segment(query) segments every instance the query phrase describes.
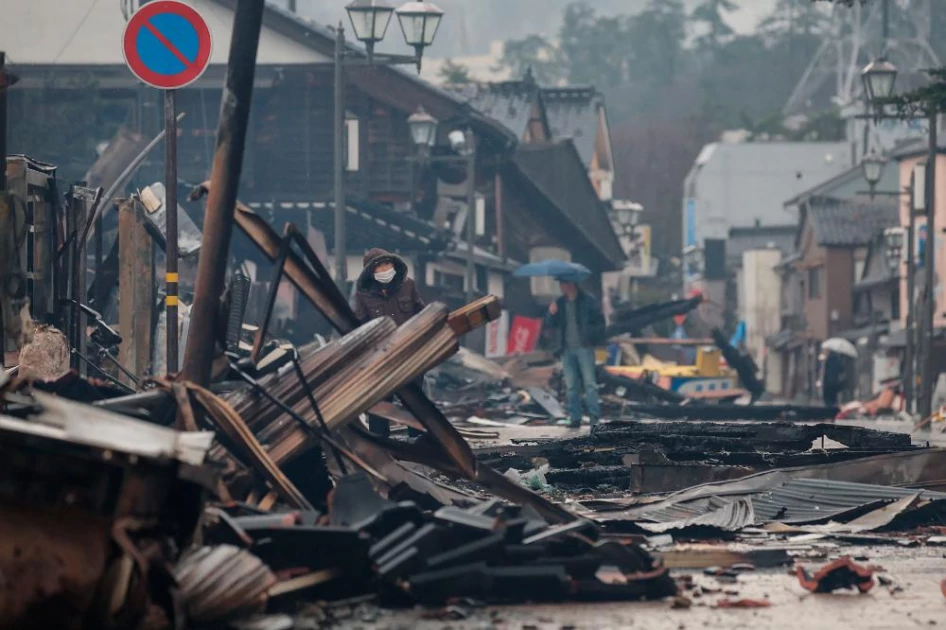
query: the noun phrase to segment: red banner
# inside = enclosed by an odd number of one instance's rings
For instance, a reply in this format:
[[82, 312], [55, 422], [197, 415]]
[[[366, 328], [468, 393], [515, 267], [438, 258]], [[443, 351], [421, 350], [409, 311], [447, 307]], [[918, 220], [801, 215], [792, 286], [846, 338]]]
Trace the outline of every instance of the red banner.
[[514, 316], [509, 335], [507, 347], [507, 354], [510, 355], [529, 353], [534, 351], [540, 335], [542, 326], [542, 320], [523, 317], [521, 316]]

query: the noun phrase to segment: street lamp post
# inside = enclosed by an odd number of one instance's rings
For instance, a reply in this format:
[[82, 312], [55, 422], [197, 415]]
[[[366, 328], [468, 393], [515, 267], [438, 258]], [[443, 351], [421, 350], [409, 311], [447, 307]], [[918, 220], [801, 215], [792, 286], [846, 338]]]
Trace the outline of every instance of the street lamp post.
[[[636, 244], [634, 239], [637, 225], [639, 224], [640, 215], [643, 211], [643, 207], [639, 204], [623, 200], [617, 200], [612, 203], [615, 222], [619, 231], [619, 238], [629, 260], [633, 262], [633, 255]], [[632, 302], [636, 302], [638, 290], [638, 283], [636, 275], [630, 279], [631, 285], [630, 290]]]
[[476, 138], [469, 126], [463, 131], [458, 129], [448, 133], [448, 140], [456, 155], [438, 156], [431, 156], [431, 148], [436, 144], [438, 121], [428, 114], [421, 106], [408, 119], [408, 123], [414, 143], [418, 149], [420, 163], [463, 163], [466, 170], [467, 193], [466, 241], [465, 295], [467, 303], [474, 301], [475, 267], [475, 233], [476, 211], [475, 185], [476, 167]]
[[885, 160], [872, 151], [871, 154], [862, 161], [862, 167], [864, 176], [869, 185], [870, 196], [873, 199], [876, 193], [876, 188], [883, 175], [885, 167]]
[[[345, 226], [346, 205], [344, 183], [345, 82], [343, 69], [349, 65], [415, 65], [420, 73], [424, 49], [432, 44], [444, 12], [430, 2], [408, 2], [396, 10], [385, 0], [353, 0], [346, 8], [355, 37], [366, 46], [366, 58], [353, 56], [346, 50], [344, 28], [340, 22], [336, 31], [334, 59], [334, 133], [333, 154], [334, 170], [333, 179], [334, 199], [335, 259], [336, 282], [344, 293], [347, 283], [347, 260]], [[405, 41], [416, 50], [413, 55], [381, 55], [374, 52], [375, 45], [383, 40], [392, 17], [396, 12]]]
[[912, 253], [913, 244], [912, 233], [913, 222], [911, 216], [910, 227], [905, 230], [900, 226], [888, 228], [884, 231], [885, 251], [885, 257], [888, 268], [895, 277], [899, 287], [901, 265], [903, 261], [903, 249], [905, 245], [908, 249], [907, 289], [908, 295], [907, 301], [908, 309], [906, 319], [904, 365], [902, 377], [903, 391], [907, 412], [913, 412], [915, 378], [914, 343], [912, 326], [913, 314], [913, 303], [912, 294], [913, 286]]
[[[926, 254], [924, 259], [925, 277], [922, 300], [923, 307], [919, 320], [921, 335], [917, 345], [921, 352], [920, 386], [917, 408], [919, 415], [924, 418], [930, 416], [935, 367], [934, 354], [931, 350], [934, 334], [934, 320], [936, 300], [933, 290], [935, 274], [935, 193], [938, 111], [935, 105], [931, 103], [924, 114], [928, 121], [929, 135], [927, 164], [923, 176], [923, 208], [926, 214]], [[897, 73], [896, 67], [882, 57], [869, 64], [862, 73], [862, 77], [869, 104], [875, 111], [868, 117], [878, 120], [888, 118], [905, 119], [909, 116], [891, 116], [883, 112], [884, 103], [892, 97]], [[911, 205], [911, 223], [919, 194], [920, 182], [916, 182], [913, 192], [914, 201]], [[909, 252], [912, 259], [912, 232], [909, 236], [911, 244]], [[907, 329], [908, 340], [913, 332]], [[907, 302], [912, 302], [912, 291]], [[918, 172], [914, 169], [914, 181]], [[910, 273], [914, 270], [911, 264]]]

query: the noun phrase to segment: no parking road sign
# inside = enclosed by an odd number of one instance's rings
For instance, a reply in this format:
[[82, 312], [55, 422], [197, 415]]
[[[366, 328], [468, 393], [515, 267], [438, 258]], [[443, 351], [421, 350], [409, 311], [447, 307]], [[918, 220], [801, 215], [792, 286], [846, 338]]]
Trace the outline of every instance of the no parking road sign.
[[210, 59], [212, 47], [211, 33], [203, 17], [189, 5], [175, 0], [155, 0], [146, 4], [133, 14], [126, 25], [123, 37], [123, 54], [129, 69], [143, 82], [156, 88], [170, 90], [181, 88], [193, 82], [205, 71]]
[[177, 372], [179, 362], [178, 293], [178, 268], [177, 139], [176, 91], [195, 81], [205, 71], [211, 57], [212, 41], [210, 30], [201, 15], [189, 5], [175, 0], [154, 0], [144, 5], [130, 17], [123, 35], [122, 48], [126, 63], [134, 75], [143, 82], [153, 87], [164, 90], [165, 104], [165, 174], [166, 258], [165, 280], [166, 284], [165, 312], [167, 316], [166, 361], [169, 375]]

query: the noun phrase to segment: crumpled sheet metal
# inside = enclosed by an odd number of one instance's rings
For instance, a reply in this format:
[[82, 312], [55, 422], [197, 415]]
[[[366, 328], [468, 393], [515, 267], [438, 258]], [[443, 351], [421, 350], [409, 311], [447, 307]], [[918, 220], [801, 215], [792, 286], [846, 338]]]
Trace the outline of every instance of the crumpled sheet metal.
[[860, 506], [860, 510], [874, 508], [852, 520], [843, 519], [836, 515], [839, 520], [817, 525], [794, 526], [776, 522], [770, 523], [765, 530], [775, 533], [805, 533], [831, 535], [856, 534], [878, 530], [892, 525], [900, 516], [908, 516], [918, 508], [929, 506], [932, 502], [920, 500], [915, 493], [893, 502], [879, 501]]
[[753, 503], [750, 499], [740, 498], [735, 501], [724, 504], [711, 511], [701, 514], [678, 520], [656, 523], [638, 522], [638, 526], [652, 533], [660, 533], [697, 527], [702, 527], [718, 529], [727, 532], [735, 532], [752, 525], [756, 519], [753, 507]]
[[878, 502], [891, 502], [914, 496], [926, 501], [946, 499], [946, 493], [887, 486], [818, 479], [794, 479], [752, 497], [758, 523], [777, 521], [781, 523], [792, 524], [814, 523], [841, 516], [860, 507]]
[[703, 484], [673, 493], [662, 500], [632, 505], [625, 510], [608, 512], [608, 518], [612, 520], [637, 521], [658, 521], [674, 520], [703, 513], [715, 508], [712, 504], [713, 497], [726, 501], [755, 496], [762, 492], [771, 490], [793, 479], [820, 479], [858, 483], [895, 484], [900, 487], [925, 488], [936, 491], [946, 489], [946, 448], [931, 448], [882, 455], [824, 465], [778, 469], [763, 472], [732, 481]]
[[178, 584], [189, 621], [198, 626], [216, 624], [262, 612], [268, 599], [268, 590], [277, 583], [277, 578], [261, 560], [249, 552], [230, 545], [223, 545], [215, 547], [201, 547], [190, 552], [180, 561], [174, 571], [174, 576]]

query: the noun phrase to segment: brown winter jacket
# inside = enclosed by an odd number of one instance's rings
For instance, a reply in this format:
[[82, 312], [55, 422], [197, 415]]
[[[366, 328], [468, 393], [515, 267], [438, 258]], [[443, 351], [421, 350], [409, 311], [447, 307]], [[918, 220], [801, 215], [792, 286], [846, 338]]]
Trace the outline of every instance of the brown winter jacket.
[[[408, 269], [404, 260], [398, 256], [376, 247], [366, 253], [364, 259], [364, 268], [357, 281], [353, 308], [358, 319], [362, 323], [384, 316], [390, 316], [398, 327], [421, 311], [425, 305], [416, 288], [414, 281], [407, 277]], [[392, 262], [395, 267], [396, 275], [393, 281], [387, 285], [382, 285], [373, 278], [375, 264], [385, 261]]]

